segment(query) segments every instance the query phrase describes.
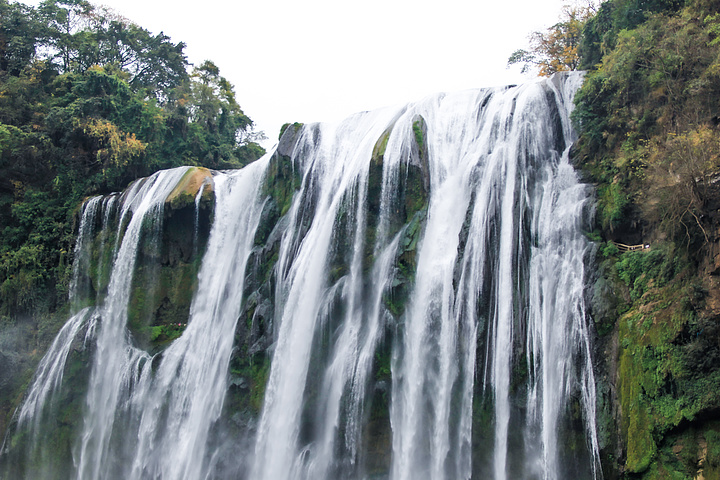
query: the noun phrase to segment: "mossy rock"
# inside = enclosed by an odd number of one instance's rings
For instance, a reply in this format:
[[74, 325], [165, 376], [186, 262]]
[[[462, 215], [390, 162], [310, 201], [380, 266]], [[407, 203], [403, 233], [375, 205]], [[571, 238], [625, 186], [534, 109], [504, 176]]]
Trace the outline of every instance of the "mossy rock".
[[[424, 140], [427, 133], [426, 126], [423, 118], [419, 116], [413, 120], [413, 143], [409, 157], [399, 165], [398, 177], [400, 180], [389, 208], [390, 217], [388, 234], [390, 238], [403, 231], [395, 264], [395, 276], [389, 292], [384, 296], [385, 307], [397, 318], [403, 314], [414, 281], [417, 249], [424, 230], [430, 195], [429, 171], [427, 146]], [[368, 272], [374, 262], [373, 253], [377, 224], [379, 216], [383, 169], [388, 141], [393, 127], [391, 127], [380, 136], [374, 147], [369, 167], [367, 210], [366, 214], [367, 222], [363, 270]]]
[[614, 267], [625, 288], [626, 312], [618, 321], [618, 399], [620, 410], [620, 438], [625, 448], [625, 472], [642, 474], [643, 478], [673, 478], [677, 469], [666, 452], [669, 441], [690, 424], [697, 424], [699, 429], [708, 418], [715, 418], [720, 408], [720, 398], [717, 394], [720, 384], [720, 371], [714, 362], [708, 363], [707, 359], [720, 354], [720, 343], [718, 339], [717, 319], [704, 318], [699, 308], [702, 303], [702, 293], [691, 274], [692, 268], [684, 258], [682, 251], [658, 244], [650, 253], [631, 252], [620, 255]]
[[278, 136], [278, 140], [282, 139], [283, 135], [291, 126], [292, 130], [298, 131], [303, 125], [304, 124], [299, 122], [298, 122], [291, 123], [285, 123], [281, 126], [280, 131]]
[[284, 216], [289, 210], [294, 194], [300, 187], [302, 179], [300, 169], [293, 165], [293, 153], [301, 137], [302, 125], [297, 123], [288, 126], [283, 129], [277, 149], [269, 161], [261, 191], [263, 195], [269, 196], [275, 205], [280, 216]]
[[270, 197], [277, 207], [280, 216], [284, 215], [289, 211], [295, 192], [299, 189], [301, 180], [300, 175], [293, 167], [291, 157], [282, 155], [276, 153], [271, 159], [262, 188], [262, 193]]
[[[197, 277], [210, 233], [214, 212], [214, 192], [211, 172], [204, 168], [190, 168], [178, 183], [166, 202], [159, 242], [148, 230], [143, 230], [138, 250], [128, 312], [128, 326], [136, 345], [153, 353], [161, 351], [181, 335], [188, 322], [191, 302], [197, 288]], [[201, 201], [196, 205], [195, 200], [202, 187]]]
[[133, 335], [133, 339], [138, 346], [153, 353], [162, 350], [182, 334], [188, 322], [190, 306], [196, 288], [198, 268], [192, 264], [180, 264], [171, 266], [144, 265], [135, 272], [128, 313], [128, 328]]
[[214, 184], [211, 171], [203, 167], [190, 167], [180, 180], [177, 185], [169, 195], [166, 200], [166, 206], [174, 210], [183, 208], [194, 203], [198, 194], [202, 188], [201, 203], [211, 202], [214, 198]]
[[223, 416], [229, 420], [228, 425], [237, 435], [245, 435], [249, 429], [253, 429], [262, 408], [265, 389], [270, 369], [270, 355], [268, 350], [273, 340], [274, 299], [275, 291], [275, 269], [279, 256], [281, 239], [288, 221], [287, 214], [302, 180], [298, 169], [293, 165], [292, 153], [300, 138], [302, 124], [296, 123], [283, 126], [278, 147], [270, 160], [260, 192], [267, 197], [254, 240], [254, 247], [248, 260], [243, 296], [243, 309], [240, 313], [234, 335], [234, 347], [230, 362], [230, 386], [226, 395]]
[[229, 420], [229, 425], [236, 434], [245, 435], [252, 429], [259, 418], [261, 412], [270, 371], [270, 356], [263, 352], [253, 355], [235, 356], [231, 359], [229, 371], [229, 384], [223, 407], [223, 416]]
[[390, 471], [391, 466], [392, 436], [392, 428], [390, 420], [390, 406], [392, 390], [391, 365], [391, 359], [392, 331], [386, 329], [385, 340], [377, 347], [373, 363], [371, 380], [369, 381], [365, 411], [364, 431], [362, 436], [364, 457], [364, 467], [370, 478], [386, 478]]

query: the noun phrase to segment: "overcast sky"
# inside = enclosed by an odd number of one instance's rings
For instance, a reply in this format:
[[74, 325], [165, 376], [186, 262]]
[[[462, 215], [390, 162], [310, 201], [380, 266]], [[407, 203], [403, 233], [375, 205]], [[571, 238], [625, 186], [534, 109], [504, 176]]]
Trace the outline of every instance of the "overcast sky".
[[[573, 0], [356, 0], [352, 1], [334, 0], [204, 0], [191, 2], [174, 0], [91, 0], [95, 5], [105, 5], [153, 33], [165, 32], [174, 42], [185, 41], [189, 61], [198, 65], [206, 59], [214, 61], [224, 76], [235, 85], [237, 98], [244, 111], [269, 138], [265, 147], [272, 146], [283, 122], [337, 121], [355, 112], [418, 100], [432, 93], [523, 82], [519, 68], [506, 69], [507, 58], [516, 49], [526, 47], [529, 32], [549, 27], [558, 20], [563, 6]], [[29, 0], [22, 3], [37, 4], [39, 0]]]

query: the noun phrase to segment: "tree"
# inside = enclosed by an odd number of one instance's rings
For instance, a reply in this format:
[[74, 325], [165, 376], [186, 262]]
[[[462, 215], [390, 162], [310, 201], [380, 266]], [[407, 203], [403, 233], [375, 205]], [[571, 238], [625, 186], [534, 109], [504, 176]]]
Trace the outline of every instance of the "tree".
[[32, 9], [20, 3], [10, 3], [6, 0], [0, 0], [0, 73], [4, 72], [10, 75], [18, 75], [24, 67], [28, 65], [34, 56], [38, 31], [38, 25], [30, 13]]
[[237, 102], [233, 85], [221, 75], [218, 67], [212, 61], [206, 61], [196, 67], [186, 83], [173, 91], [173, 95], [166, 106], [168, 114], [167, 125], [170, 130], [166, 147], [167, 155], [183, 157], [185, 163], [197, 163], [212, 168], [236, 168], [246, 164], [262, 155], [265, 151], [254, 142], [257, 134], [252, 133], [253, 122], [244, 113]]
[[36, 13], [38, 20], [43, 27], [39, 41], [44, 50], [43, 55], [58, 67], [61, 73], [77, 70], [83, 67], [83, 51], [87, 57], [87, 51], [94, 49], [88, 43], [92, 41], [88, 33], [90, 20], [94, 7], [85, 0], [46, 0], [41, 3]]
[[128, 81], [135, 91], [144, 90], [146, 95], [163, 101], [167, 100], [170, 90], [179, 86], [188, 78], [187, 68], [189, 64], [184, 53], [185, 43], [174, 43], [162, 32], [155, 35], [106, 8], [96, 7], [84, 0], [45, 0], [34, 14], [42, 28], [37, 42], [41, 52], [40, 56], [55, 65], [59, 73], [81, 73], [94, 66], [113, 65], [127, 75]]
[[508, 66], [519, 63], [523, 64], [522, 71], [523, 73], [537, 67], [539, 76], [549, 76], [556, 72], [576, 70], [580, 63], [580, 57], [578, 53], [578, 48], [585, 21], [593, 14], [594, 10], [593, 6], [581, 7], [567, 7], [563, 8], [562, 20], [543, 32], [533, 32], [530, 37], [531, 46], [529, 51], [522, 49], [516, 50], [508, 59]]
[[111, 20], [101, 32], [101, 54], [103, 63], [111, 63], [130, 74], [129, 83], [136, 90], [143, 89], [150, 95], [161, 100], [165, 101], [170, 90], [179, 86], [188, 78], [187, 70], [188, 64], [184, 51], [185, 45], [182, 41], [174, 45], [163, 32], [153, 36], [149, 31], [124, 20]]

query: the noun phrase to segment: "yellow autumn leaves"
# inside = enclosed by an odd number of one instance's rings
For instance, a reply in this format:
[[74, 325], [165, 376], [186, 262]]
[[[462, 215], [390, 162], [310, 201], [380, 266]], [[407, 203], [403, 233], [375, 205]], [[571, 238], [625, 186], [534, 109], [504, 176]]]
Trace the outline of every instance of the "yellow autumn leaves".
[[99, 118], [76, 119], [76, 128], [80, 129], [95, 148], [97, 161], [103, 165], [103, 169], [111, 166], [116, 167], [126, 166], [132, 159], [140, 156], [145, 152], [146, 144], [136, 138], [135, 133], [127, 133], [122, 131], [115, 125], [107, 120]]

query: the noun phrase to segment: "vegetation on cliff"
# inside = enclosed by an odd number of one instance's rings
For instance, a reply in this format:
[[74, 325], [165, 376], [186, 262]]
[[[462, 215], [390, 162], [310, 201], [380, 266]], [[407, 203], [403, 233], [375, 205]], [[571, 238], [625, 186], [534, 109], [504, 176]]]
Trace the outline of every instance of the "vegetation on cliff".
[[[597, 238], [605, 241], [598, 248], [598, 278], [594, 287], [594, 316], [599, 336], [597, 355], [604, 378], [600, 387], [604, 406], [599, 423], [605, 439], [606, 474], [612, 478], [695, 478], [702, 470], [706, 478], [720, 478], [710, 445], [717, 437], [720, 406], [720, 303], [718, 249], [720, 238], [720, 190], [716, 184], [720, 170], [720, 63], [718, 2], [709, 0], [607, 0], [585, 22], [578, 50], [578, 65], [589, 72], [576, 100], [575, 120], [582, 132], [573, 156], [597, 190]], [[621, 252], [614, 243], [651, 245], [648, 250]]]

